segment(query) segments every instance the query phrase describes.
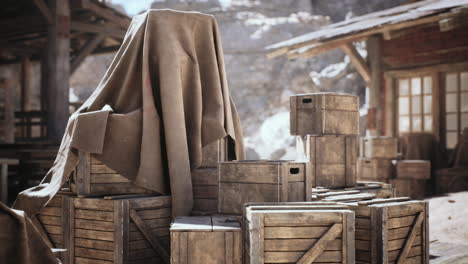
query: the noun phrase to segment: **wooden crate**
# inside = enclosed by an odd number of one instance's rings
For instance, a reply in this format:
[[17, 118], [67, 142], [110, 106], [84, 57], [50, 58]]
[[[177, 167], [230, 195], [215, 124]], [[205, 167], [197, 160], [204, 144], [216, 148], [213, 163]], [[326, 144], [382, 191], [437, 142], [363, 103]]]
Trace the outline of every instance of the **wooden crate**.
[[192, 171], [192, 182], [194, 203], [193, 210], [195, 214], [209, 214], [217, 212], [218, 202], [218, 168], [199, 168]]
[[358, 190], [332, 190], [325, 192], [318, 192], [314, 190], [312, 192], [312, 200], [315, 201], [332, 202], [355, 201], [370, 200], [376, 198], [376, 195], [371, 193], [362, 192]]
[[356, 263], [418, 263], [425, 264], [429, 263], [429, 249], [428, 210], [428, 206], [427, 202], [421, 201], [408, 201], [409, 198], [403, 198], [378, 199], [369, 201], [364, 201], [353, 203], [346, 203], [356, 214], [356, 232], [355, 230]]
[[431, 178], [431, 165], [430, 161], [424, 160], [400, 160], [396, 162], [396, 178], [410, 179], [427, 180]]
[[80, 196], [92, 196], [107, 195], [128, 194], [151, 193], [150, 190], [137, 186], [129, 180], [108, 167], [97, 159], [91, 154], [83, 152], [79, 152], [79, 162], [77, 167], [72, 176], [71, 188], [73, 192]]
[[468, 168], [458, 167], [460, 168], [450, 168], [438, 170], [434, 173], [436, 192], [438, 194], [453, 192], [458, 192], [468, 190]]
[[301, 94], [290, 97], [290, 125], [291, 135], [359, 135], [359, 97], [347, 94], [327, 93], [312, 93], [310, 94]]
[[251, 206], [246, 209], [246, 227], [248, 234], [245, 238], [245, 263], [300, 263], [318, 263], [322, 262], [341, 263], [354, 263], [354, 214], [351, 210], [324, 208], [303, 208], [277, 209], [269, 208], [262, 210], [255, 210], [255, 206]]
[[386, 159], [377, 159], [363, 158], [359, 158], [357, 164], [357, 175], [358, 180], [365, 181], [376, 181], [387, 182], [393, 177], [395, 169], [392, 160]]
[[299, 149], [298, 152], [303, 152], [307, 160], [310, 160], [311, 172], [313, 181], [312, 186], [320, 186], [328, 188], [335, 188], [355, 186], [356, 182], [357, 137], [353, 136], [307, 136], [302, 137], [303, 149]]
[[369, 138], [361, 138], [360, 147], [361, 152], [360, 156], [367, 158], [373, 158], [396, 159], [398, 156], [398, 139], [391, 137], [371, 137]]
[[171, 264], [203, 264], [212, 263], [221, 264], [225, 263], [234, 264], [242, 264], [242, 237], [241, 226], [237, 219], [227, 216], [196, 216], [194, 217], [177, 217], [171, 225]]
[[426, 190], [427, 182], [426, 180], [408, 179], [390, 179], [390, 183], [394, 186], [396, 196], [410, 197], [414, 199], [424, 199], [426, 196]]
[[229, 214], [241, 214], [243, 203], [250, 202], [282, 202], [309, 201], [311, 198], [311, 182], [310, 173], [307, 172], [308, 167], [306, 162], [278, 161], [234, 161], [230, 162], [221, 162], [219, 165], [219, 187], [218, 212]]
[[227, 161], [228, 159], [227, 154], [228, 156], [228, 148], [227, 143], [228, 145], [228, 139], [224, 138], [209, 144], [206, 146], [202, 148], [202, 162], [199, 168], [215, 168], [218, 166], [218, 162], [221, 161]]
[[372, 182], [358, 181], [355, 187], [346, 188], [343, 190], [359, 190], [362, 192], [371, 193], [376, 195], [376, 198], [390, 198], [395, 197], [395, 190], [392, 185], [387, 183], [381, 182]]
[[169, 263], [170, 242], [171, 202], [171, 196], [132, 198], [124, 198], [120, 199], [116, 196], [114, 200], [99, 198], [75, 198], [71, 200], [70, 209], [68, 213], [73, 220], [69, 222], [70, 230], [70, 262], [77, 264], [87, 264], [94, 263], [98, 264], [149, 263]]

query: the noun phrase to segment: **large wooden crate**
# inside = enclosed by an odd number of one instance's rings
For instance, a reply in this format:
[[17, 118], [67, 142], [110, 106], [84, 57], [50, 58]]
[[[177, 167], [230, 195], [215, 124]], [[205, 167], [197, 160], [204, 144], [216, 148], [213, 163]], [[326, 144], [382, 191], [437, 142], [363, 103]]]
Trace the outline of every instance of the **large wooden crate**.
[[231, 162], [221, 162], [219, 165], [219, 187], [218, 212], [229, 214], [241, 214], [243, 203], [252, 202], [281, 202], [310, 201], [312, 188], [310, 175], [307, 171], [308, 167], [306, 162], [278, 161], [233, 161]]
[[71, 199], [70, 209], [68, 213], [72, 219], [69, 223], [70, 229], [70, 263], [81, 264], [92, 264], [155, 263], [170, 263], [170, 242], [171, 196], [154, 197], [128, 198], [110, 200], [99, 198], [77, 198]]
[[410, 197], [414, 199], [424, 199], [426, 196], [427, 182], [426, 180], [408, 179], [391, 179], [390, 182], [394, 187], [396, 196]]
[[358, 180], [365, 181], [372, 181], [387, 182], [394, 177], [395, 170], [394, 165], [392, 160], [386, 159], [359, 158], [357, 164], [357, 175]]
[[334, 263], [354, 263], [354, 212], [343, 209], [319, 208], [300, 208], [278, 209], [268, 208], [256, 211], [255, 206], [251, 206], [246, 209], [246, 228], [248, 233], [246, 237], [245, 248], [246, 263], [300, 263], [319, 263], [323, 262]]
[[356, 214], [356, 229], [355, 233], [356, 263], [412, 263], [425, 264], [429, 263], [429, 241], [428, 218], [428, 206], [427, 202], [421, 201], [407, 201], [409, 198], [391, 198], [387, 199], [379, 199], [354, 203], [346, 203]]
[[241, 226], [237, 219], [229, 216], [196, 216], [194, 217], [177, 217], [171, 225], [171, 264], [206, 264], [210, 263], [223, 264], [242, 264], [242, 237]]
[[310, 169], [313, 186], [320, 186], [328, 188], [335, 188], [355, 186], [356, 182], [357, 141], [357, 137], [353, 136], [307, 136], [302, 137], [303, 150], [302, 148], [297, 151], [304, 154], [306, 159], [310, 161]]
[[218, 202], [218, 175], [219, 173], [218, 168], [198, 168], [193, 170], [192, 171], [192, 183], [194, 203], [193, 208], [194, 213], [199, 214], [209, 214], [217, 212]]
[[424, 160], [400, 160], [396, 162], [396, 178], [410, 179], [427, 180], [431, 178], [431, 165], [430, 161]]
[[73, 192], [80, 196], [116, 195], [119, 194], [128, 194], [151, 193], [150, 190], [137, 186], [125, 177], [119, 174], [101, 162], [92, 154], [83, 152], [79, 152], [79, 162], [77, 167], [71, 178], [71, 188]]
[[290, 97], [290, 125], [291, 135], [359, 135], [359, 97], [347, 94], [325, 93], [313, 93], [311, 94], [301, 94]]
[[371, 137], [369, 138], [361, 138], [360, 146], [361, 154], [360, 156], [366, 158], [373, 158], [396, 159], [398, 156], [398, 139], [393, 137]]

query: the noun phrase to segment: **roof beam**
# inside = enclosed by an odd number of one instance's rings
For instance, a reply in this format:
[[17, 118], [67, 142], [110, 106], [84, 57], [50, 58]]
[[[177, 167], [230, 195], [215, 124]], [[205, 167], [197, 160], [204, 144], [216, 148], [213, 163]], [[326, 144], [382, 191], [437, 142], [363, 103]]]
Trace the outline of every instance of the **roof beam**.
[[95, 36], [91, 37], [75, 57], [72, 59], [70, 69], [70, 74], [73, 74], [75, 71], [81, 64], [87, 56], [93, 52], [106, 36], [103, 34], [96, 34]]
[[48, 24], [52, 24], [53, 22], [52, 14], [50, 10], [46, 4], [43, 0], [32, 0], [41, 13], [45, 18], [47, 20]]
[[86, 9], [91, 11], [97, 15], [107, 20], [116, 24], [120, 27], [124, 29], [128, 28], [130, 24], [130, 20], [127, 16], [121, 15], [111, 8], [106, 8], [105, 5], [102, 5], [89, 0], [74, 0], [72, 4], [72, 8]]
[[341, 48], [349, 57], [351, 62], [362, 77], [366, 82], [370, 82], [371, 78], [371, 73], [368, 66], [366, 62], [358, 52], [352, 43], [347, 43], [343, 45], [342, 44]]
[[76, 21], [72, 21], [71, 24], [71, 29], [75, 31], [78, 31], [90, 33], [100, 33], [115, 37], [121, 39], [125, 38], [124, 37], [126, 32], [123, 29], [114, 27], [114, 26], [103, 24], [102, 25], [85, 23]]

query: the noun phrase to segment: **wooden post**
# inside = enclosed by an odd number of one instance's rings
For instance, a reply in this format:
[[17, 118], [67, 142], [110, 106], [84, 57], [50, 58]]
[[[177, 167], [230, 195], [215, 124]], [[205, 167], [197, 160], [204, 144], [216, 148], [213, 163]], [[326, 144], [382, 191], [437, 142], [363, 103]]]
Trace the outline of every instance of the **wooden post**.
[[381, 47], [382, 35], [374, 35], [369, 37], [366, 44], [368, 52], [368, 56], [367, 56], [370, 68], [371, 76], [369, 88], [370, 92], [369, 97], [369, 109], [367, 127], [369, 131], [371, 136], [380, 136], [382, 132], [382, 113], [381, 102], [382, 104], [381, 95], [382, 86], [381, 75], [382, 71], [381, 58]]
[[47, 39], [47, 62], [44, 66], [46, 72], [42, 74], [46, 79], [45, 83], [47, 92], [47, 126], [48, 138], [55, 141], [59, 141], [64, 133], [69, 116], [69, 86], [70, 64], [69, 52], [70, 48], [70, 16], [69, 1], [51, 0], [49, 3], [53, 19], [53, 23], [49, 25]]

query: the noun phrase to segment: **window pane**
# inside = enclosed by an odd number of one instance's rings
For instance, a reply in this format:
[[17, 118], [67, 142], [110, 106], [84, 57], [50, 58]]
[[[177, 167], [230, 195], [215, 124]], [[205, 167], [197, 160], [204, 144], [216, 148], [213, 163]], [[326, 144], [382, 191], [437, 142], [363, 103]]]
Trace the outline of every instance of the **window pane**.
[[409, 117], [405, 116], [401, 116], [400, 118], [399, 116], [399, 131], [402, 132], [407, 132], [411, 131], [409, 129]]
[[449, 130], [456, 130], [458, 129], [457, 124], [457, 114], [447, 114], [446, 117], [446, 129]]
[[461, 78], [460, 83], [461, 81], [460, 87], [462, 91], [465, 90], [463, 91], [468, 91], [468, 72], [464, 72], [460, 73], [460, 80]]
[[426, 94], [432, 94], [432, 77], [428, 76], [425, 76], [423, 80], [423, 93]]
[[408, 95], [409, 93], [409, 83], [408, 79], [400, 79], [399, 82], [399, 94], [402, 95]]
[[409, 114], [409, 98], [407, 97], [402, 97], [400, 98], [399, 99], [399, 113], [400, 115]]
[[457, 94], [455, 93], [450, 93], [446, 94], [446, 112], [457, 112]]
[[420, 114], [421, 112], [421, 96], [414, 96], [411, 98], [412, 102], [412, 114]]
[[446, 77], [445, 90], [448, 91], [457, 91], [457, 74], [453, 73], [451, 74], [447, 74]]
[[446, 134], [447, 144], [447, 148], [449, 149], [453, 149], [455, 146], [457, 142], [457, 133], [455, 132], [449, 132]]
[[425, 115], [424, 118], [424, 131], [428, 132], [432, 132], [432, 116], [430, 115]]
[[425, 97], [424, 95], [424, 100], [423, 104], [424, 102], [423, 108], [424, 106], [424, 113], [431, 113], [432, 111], [432, 96], [428, 95], [426, 95]]
[[461, 111], [463, 112], [468, 111], [468, 92], [465, 92], [461, 93]]
[[412, 78], [411, 81], [411, 91], [412, 95], [419, 94], [421, 94], [421, 78]]
[[413, 116], [412, 119], [412, 127], [411, 131], [414, 132], [419, 132], [421, 131], [422, 121], [420, 116]]
[[461, 116], [461, 127], [460, 131], [462, 132], [464, 128], [467, 128], [468, 126], [468, 113], [462, 113]]

